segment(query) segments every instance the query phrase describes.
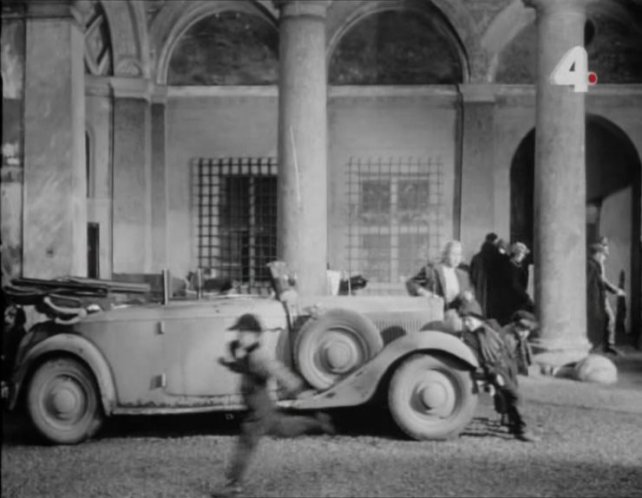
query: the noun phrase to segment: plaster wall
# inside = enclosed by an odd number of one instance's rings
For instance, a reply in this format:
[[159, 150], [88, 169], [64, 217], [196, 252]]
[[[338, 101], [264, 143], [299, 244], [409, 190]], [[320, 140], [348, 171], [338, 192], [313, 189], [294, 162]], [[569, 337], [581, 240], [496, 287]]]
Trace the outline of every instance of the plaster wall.
[[[351, 157], [378, 158], [439, 157], [443, 163], [444, 185], [444, 222], [439, 246], [453, 236], [456, 130], [455, 92], [451, 89], [413, 91], [376, 88], [360, 88], [356, 91], [343, 88], [330, 90], [328, 107], [329, 119], [329, 214], [329, 263], [332, 268], [347, 269], [346, 237], [348, 220], [346, 166]], [[166, 154], [168, 186], [169, 269], [177, 276], [182, 276], [196, 267], [195, 220], [191, 195], [191, 165], [200, 158], [235, 157], [275, 157], [277, 140], [277, 94], [269, 88], [255, 89], [238, 96], [232, 89], [193, 88], [169, 88], [167, 104], [167, 139]], [[431, 252], [426, 258], [438, 258], [438, 252]]]
[[124, 97], [114, 99], [114, 137], [113, 182], [113, 239], [112, 268], [115, 273], [144, 272], [151, 272], [151, 173], [150, 150], [151, 124], [149, 103], [141, 98]]
[[194, 223], [191, 193], [191, 165], [200, 158], [239, 157], [277, 157], [277, 130], [278, 108], [276, 89], [264, 88], [257, 91], [248, 90], [247, 95], [236, 95], [225, 92], [218, 93], [211, 87], [201, 89], [193, 87], [186, 89], [170, 88], [166, 107], [167, 137], [166, 156], [168, 187], [168, 258], [170, 270], [176, 277], [182, 277], [197, 266]]
[[[444, 221], [439, 233], [440, 239], [434, 248], [439, 248], [453, 236], [453, 219], [455, 196], [456, 127], [456, 94], [452, 88], [447, 88], [359, 87], [347, 88], [330, 89], [328, 118], [329, 122], [329, 265], [334, 269], [357, 272], [361, 269], [349, 268], [348, 241], [349, 207], [348, 200], [347, 165], [351, 158], [364, 161], [381, 159], [384, 164], [391, 160], [395, 162], [408, 158], [437, 159], [442, 162], [444, 179], [443, 200]], [[385, 292], [406, 292], [400, 282], [393, 282]], [[426, 259], [439, 258], [439, 249], [432, 249], [422, 255]], [[367, 290], [376, 292], [375, 285], [369, 284]]]
[[495, 133], [494, 138], [495, 146], [493, 179], [495, 232], [508, 242], [510, 238], [510, 169], [513, 158], [522, 140], [535, 125], [535, 100], [533, 91], [523, 87], [499, 89], [497, 97], [497, 105], [495, 113]]

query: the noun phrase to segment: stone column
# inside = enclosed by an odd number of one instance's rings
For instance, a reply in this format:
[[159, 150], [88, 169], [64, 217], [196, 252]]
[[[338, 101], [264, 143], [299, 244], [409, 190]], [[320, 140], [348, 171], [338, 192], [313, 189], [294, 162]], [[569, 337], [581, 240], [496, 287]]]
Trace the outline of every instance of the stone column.
[[167, 230], [168, 192], [165, 148], [166, 144], [166, 87], [158, 87], [152, 96], [151, 115], [151, 219], [152, 226], [151, 241], [151, 266], [153, 272], [159, 272], [168, 267], [168, 247]]
[[298, 276], [298, 290], [302, 295], [326, 294], [327, 242], [327, 85], [325, 39], [325, 18], [328, 2], [315, 0], [299, 0], [275, 2], [280, 9], [280, 60], [278, 154], [279, 160], [278, 183], [278, 250], [278, 257], [286, 262]]
[[27, 9], [25, 73], [24, 185], [23, 238], [23, 277], [47, 278], [65, 275], [85, 276], [87, 271], [86, 173], [85, 164], [84, 36], [76, 10], [66, 2], [55, 1], [47, 3], [30, 2]]
[[536, 108], [536, 145], [534, 194], [535, 198], [535, 295], [540, 321], [540, 333], [534, 345], [538, 361], [543, 363], [560, 364], [577, 360], [586, 355], [590, 347], [587, 337], [586, 314], [586, 229], [585, 207], [586, 199], [585, 172], [585, 94], [574, 91], [573, 87], [555, 85], [550, 82], [550, 75], [564, 54], [575, 46], [583, 46], [586, 4], [591, 0], [525, 0], [526, 4], [537, 9], [538, 51], [538, 70]]
[[114, 121], [113, 140], [114, 144], [113, 165], [113, 246], [112, 253], [114, 273], [139, 273], [151, 271], [151, 116], [150, 108], [151, 88], [147, 79], [113, 78], [112, 83], [114, 94]]
[[472, 255], [479, 251], [487, 233], [497, 231], [494, 218], [494, 197], [488, 194], [494, 190], [494, 132], [495, 100], [493, 86], [486, 84], [461, 85], [463, 103], [462, 118], [462, 161], [460, 201], [461, 208], [460, 227], [466, 228], [453, 236], [459, 238], [462, 242], [468, 261]]

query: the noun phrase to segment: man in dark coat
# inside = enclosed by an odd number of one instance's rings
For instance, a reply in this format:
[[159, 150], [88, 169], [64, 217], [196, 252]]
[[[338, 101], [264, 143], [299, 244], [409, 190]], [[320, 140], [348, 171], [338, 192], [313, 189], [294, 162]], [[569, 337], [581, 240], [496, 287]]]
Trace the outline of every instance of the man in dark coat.
[[500, 334], [487, 324], [483, 316], [477, 312], [479, 308], [470, 303], [466, 303], [460, 310], [464, 328], [462, 335], [463, 342], [468, 345], [476, 356], [484, 372], [486, 379], [494, 388], [501, 397], [508, 420], [509, 429], [517, 439], [527, 442], [534, 442], [539, 439], [526, 430], [526, 423], [521, 412], [521, 397], [518, 390], [516, 366]]
[[498, 281], [499, 293], [497, 306], [492, 317], [497, 319], [502, 326], [510, 322], [511, 318], [516, 311], [523, 310], [530, 312], [534, 312], [534, 303], [527, 291], [528, 281], [528, 267], [524, 262], [525, 258], [530, 252], [526, 245], [520, 242], [515, 242], [510, 249], [510, 258], [502, 260], [498, 267]]
[[608, 245], [602, 241], [590, 245], [587, 266], [587, 316], [588, 338], [596, 350], [602, 348], [605, 353], [620, 354], [615, 348], [615, 336], [614, 317], [607, 298], [607, 291], [620, 296], [625, 296], [625, 292], [612, 284], [605, 278], [604, 263], [608, 254]]
[[227, 472], [227, 482], [224, 490], [214, 493], [213, 496], [229, 496], [241, 493], [243, 484], [249, 465], [261, 438], [267, 434], [282, 437], [293, 437], [307, 433], [321, 433], [334, 434], [335, 429], [328, 415], [322, 412], [315, 416], [287, 415], [278, 411], [271, 398], [268, 386], [269, 380], [273, 378], [290, 394], [302, 393], [303, 382], [283, 364], [269, 355], [261, 346], [260, 339], [263, 329], [258, 316], [251, 314], [245, 314], [229, 329], [238, 331], [238, 338], [230, 344], [231, 359], [219, 357], [219, 362], [237, 373], [241, 374], [241, 393], [248, 410], [241, 424], [241, 433], [230, 465]]
[[497, 234], [493, 233], [487, 234], [479, 252], [471, 258], [470, 271], [470, 278], [475, 290], [475, 296], [485, 316], [489, 316], [490, 303], [493, 298], [492, 293], [495, 287], [493, 280], [496, 274], [499, 255], [499, 250], [496, 244], [498, 239]]
[[605, 258], [605, 251], [602, 245], [598, 244], [594, 244], [589, 247], [589, 257], [587, 263], [587, 318], [588, 338], [591, 343], [596, 347], [603, 343], [605, 333], [607, 326], [607, 314], [605, 305], [606, 299], [605, 289], [601, 273], [602, 263]]

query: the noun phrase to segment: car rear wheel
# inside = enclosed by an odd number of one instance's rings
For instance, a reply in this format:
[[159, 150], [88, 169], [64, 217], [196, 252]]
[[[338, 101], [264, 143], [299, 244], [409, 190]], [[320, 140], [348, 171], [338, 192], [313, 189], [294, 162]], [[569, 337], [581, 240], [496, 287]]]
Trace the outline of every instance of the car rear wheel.
[[432, 439], [437, 440], [451, 438], [457, 436], [473, 417], [478, 399], [474, 389], [472, 377], [469, 371], [458, 362], [447, 357], [416, 354], [406, 359], [394, 373], [389, 384], [388, 397], [389, 409], [394, 420], [400, 429], [413, 439], [420, 440]]
[[338, 309], [331, 309], [319, 317], [309, 320], [301, 329], [297, 336], [295, 344], [295, 357], [298, 370], [309, 383], [314, 387], [321, 390], [329, 388], [339, 380], [349, 374], [375, 356], [383, 348], [383, 340], [375, 324], [368, 318], [352, 310]]
[[93, 375], [82, 363], [69, 358], [58, 358], [44, 362], [35, 372], [30, 381], [27, 394], [27, 409], [30, 419], [40, 434], [53, 443], [64, 444], [73, 444], [81, 442], [93, 436], [101, 427], [104, 417]]

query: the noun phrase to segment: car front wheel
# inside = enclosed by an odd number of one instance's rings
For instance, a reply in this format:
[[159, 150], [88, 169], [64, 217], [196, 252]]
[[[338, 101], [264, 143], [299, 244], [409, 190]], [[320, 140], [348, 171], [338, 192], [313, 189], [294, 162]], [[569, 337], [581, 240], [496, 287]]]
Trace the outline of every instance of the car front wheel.
[[431, 356], [427, 354], [415, 354], [406, 359], [394, 373], [389, 384], [388, 401], [390, 412], [398, 427], [410, 437], [417, 440], [437, 440], [451, 438], [457, 436], [473, 417], [477, 403], [477, 397], [470, 372], [458, 362], [444, 356]]
[[82, 363], [70, 358], [59, 358], [46, 361], [36, 370], [30, 381], [27, 394], [27, 410], [30, 418], [38, 432], [51, 442], [61, 444], [73, 444], [81, 442], [93, 436], [101, 427], [104, 417], [96, 385], [92, 374]]

